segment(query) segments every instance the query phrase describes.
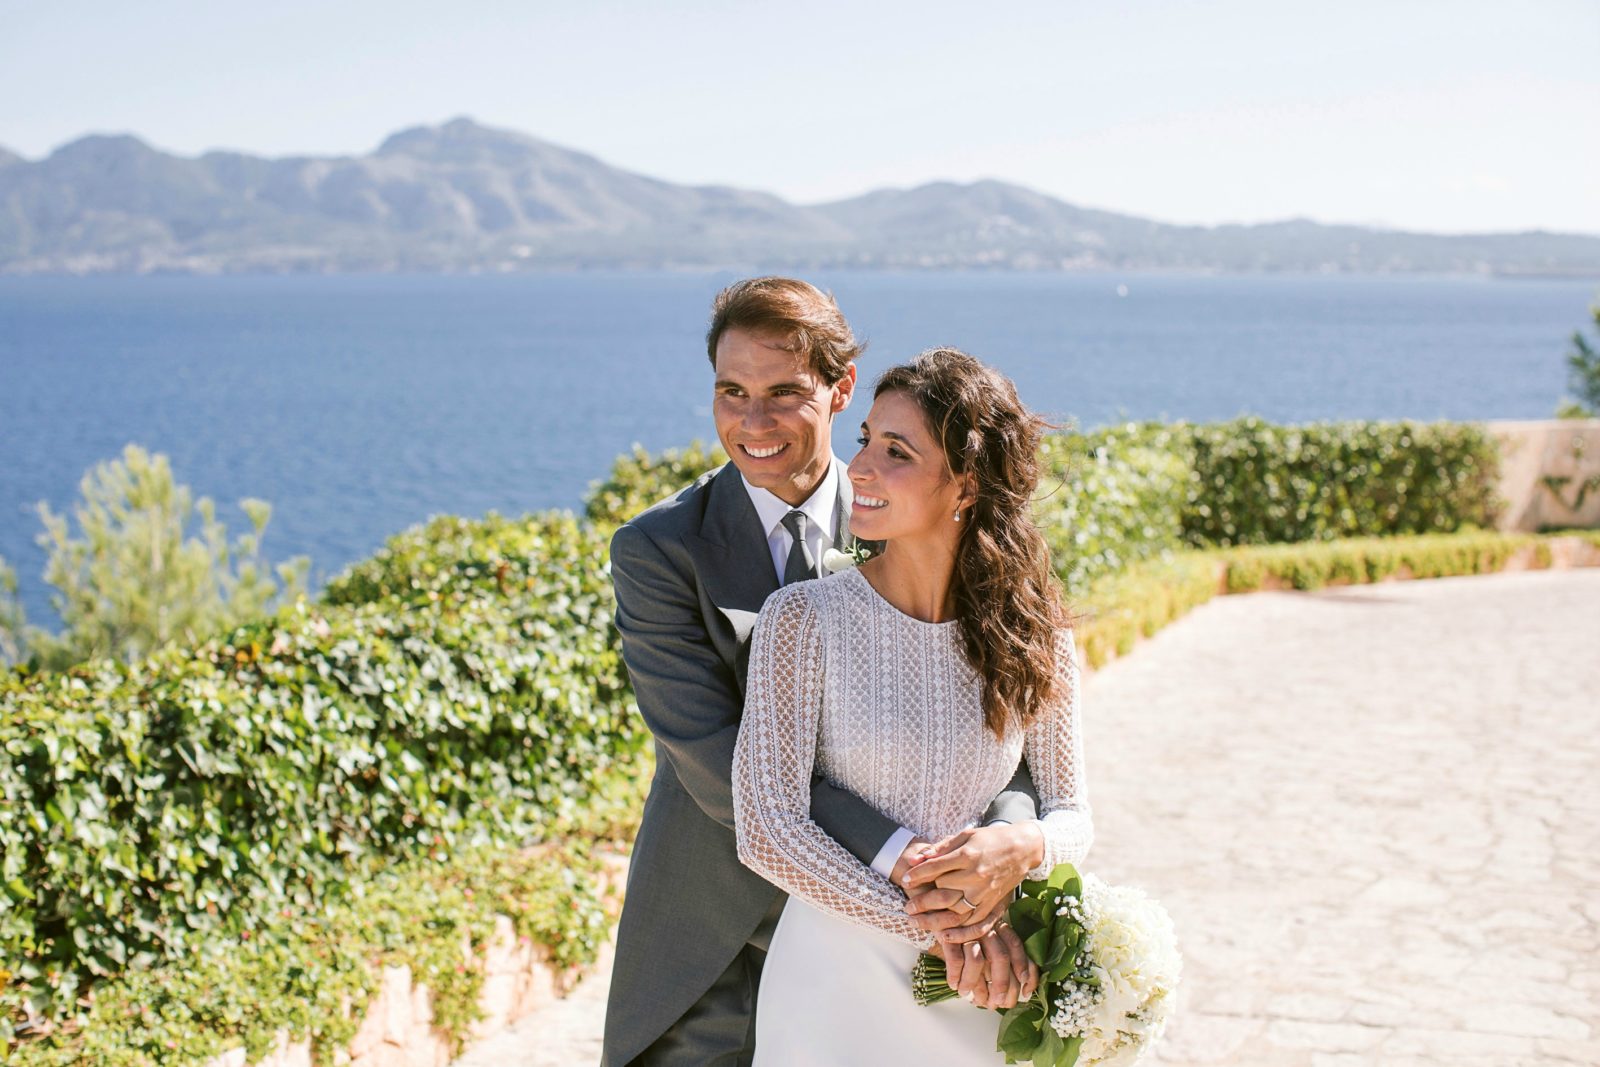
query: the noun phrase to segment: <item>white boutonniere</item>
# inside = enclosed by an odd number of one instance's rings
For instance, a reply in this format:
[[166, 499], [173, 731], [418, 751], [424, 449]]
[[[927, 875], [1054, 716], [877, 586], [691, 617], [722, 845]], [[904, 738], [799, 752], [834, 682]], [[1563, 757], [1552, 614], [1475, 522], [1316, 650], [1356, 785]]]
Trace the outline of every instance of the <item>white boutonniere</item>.
[[857, 566], [871, 557], [871, 550], [859, 541], [853, 541], [847, 551], [829, 547], [823, 554], [822, 567], [830, 574]]

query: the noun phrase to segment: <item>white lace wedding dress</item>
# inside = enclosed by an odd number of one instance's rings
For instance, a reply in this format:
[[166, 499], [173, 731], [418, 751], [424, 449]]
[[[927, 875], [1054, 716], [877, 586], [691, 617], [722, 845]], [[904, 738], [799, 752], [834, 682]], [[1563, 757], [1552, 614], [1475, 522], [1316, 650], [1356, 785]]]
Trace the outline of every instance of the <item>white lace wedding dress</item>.
[[734, 800], [741, 860], [790, 894], [765, 963], [757, 1008], [756, 1067], [846, 1067], [857, 1064], [986, 1065], [1004, 1062], [995, 1050], [999, 1016], [957, 999], [922, 1008], [912, 1000], [909, 973], [920, 951], [934, 943], [904, 914], [905, 894], [827, 835], [808, 815], [813, 768], [902, 825], [934, 840], [977, 823], [1025, 754], [1040, 797], [1046, 859], [1031, 875], [1083, 858], [1093, 837], [1085, 791], [1077, 709], [1078, 674], [1071, 633], [1064, 629], [1057, 638], [1057, 698], [1026, 731], [1011, 729], [1001, 742], [983, 724], [980, 683], [963, 656], [957, 623], [926, 623], [904, 615], [883, 599], [857, 570], [848, 571], [785, 587], [768, 599], [752, 637], [745, 709], [734, 762]]

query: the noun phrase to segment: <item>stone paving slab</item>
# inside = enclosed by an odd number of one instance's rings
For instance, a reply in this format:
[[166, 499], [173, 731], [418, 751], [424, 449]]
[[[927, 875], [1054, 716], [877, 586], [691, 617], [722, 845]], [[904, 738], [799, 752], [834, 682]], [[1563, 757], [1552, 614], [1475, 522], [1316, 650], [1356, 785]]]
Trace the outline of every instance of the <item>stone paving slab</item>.
[[[1086, 866], [1111, 881], [1141, 884], [1165, 902], [1177, 923], [1187, 963], [1180, 1012], [1154, 1064], [1252, 1067], [1515, 1067], [1538, 1064], [1600, 1064], [1600, 570], [1387, 583], [1307, 594], [1270, 593], [1218, 598], [1092, 676], [1085, 685], [1086, 749], [1098, 840]], [[597, 1063], [607, 972], [602, 968], [569, 999], [474, 1049], [461, 1067], [550, 1067]]]

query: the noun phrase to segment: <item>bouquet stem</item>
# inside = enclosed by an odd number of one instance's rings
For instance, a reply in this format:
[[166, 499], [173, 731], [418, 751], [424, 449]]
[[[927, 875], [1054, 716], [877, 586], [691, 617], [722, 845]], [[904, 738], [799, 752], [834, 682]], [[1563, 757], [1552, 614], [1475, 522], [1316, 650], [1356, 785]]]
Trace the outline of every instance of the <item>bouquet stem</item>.
[[958, 994], [948, 983], [946, 963], [941, 956], [924, 952], [916, 962], [912, 974], [913, 994], [917, 1004], [926, 1006], [955, 998]]

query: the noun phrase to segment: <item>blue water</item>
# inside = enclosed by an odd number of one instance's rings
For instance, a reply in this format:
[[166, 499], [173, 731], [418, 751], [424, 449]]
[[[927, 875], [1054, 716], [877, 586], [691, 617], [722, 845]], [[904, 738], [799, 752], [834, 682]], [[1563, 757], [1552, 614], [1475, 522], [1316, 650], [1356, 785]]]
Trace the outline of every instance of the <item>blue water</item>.
[[[250, 495], [273, 503], [266, 556], [310, 555], [316, 581], [374, 550], [388, 535], [441, 511], [471, 515], [579, 505], [585, 487], [635, 440], [653, 449], [710, 436], [710, 375], [702, 340], [709, 301], [731, 274], [569, 274], [506, 277], [0, 278], [0, 552], [17, 570], [30, 619], [51, 624], [34, 501], [70, 506], [85, 469], [134, 442], [170, 455], [178, 479], [216, 500], [235, 534], [248, 525], [232, 502]], [[1562, 354], [1596, 294], [1593, 281], [974, 274], [836, 274], [813, 278], [832, 290], [870, 348], [861, 368], [866, 379], [929, 344], [955, 344], [1001, 366], [1035, 407], [1088, 428], [1129, 416], [1217, 420], [1251, 412], [1280, 422], [1344, 418], [1538, 418], [1550, 415], [1566, 383]]]

